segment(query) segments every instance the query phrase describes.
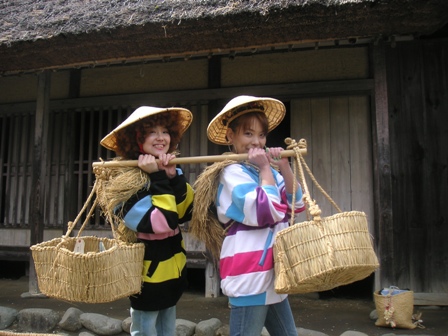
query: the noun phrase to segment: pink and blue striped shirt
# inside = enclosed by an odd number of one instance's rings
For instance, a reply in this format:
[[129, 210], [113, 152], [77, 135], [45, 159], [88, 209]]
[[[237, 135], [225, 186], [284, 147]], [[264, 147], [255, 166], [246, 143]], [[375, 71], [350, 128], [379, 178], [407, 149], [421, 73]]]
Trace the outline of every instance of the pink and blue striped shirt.
[[[228, 296], [231, 304], [237, 306], [265, 305], [280, 302], [285, 299], [286, 295], [276, 294], [274, 288], [274, 276], [273, 243], [277, 232], [288, 227], [291, 210], [292, 195], [285, 192], [283, 176], [272, 168], [276, 184], [275, 186], [267, 185], [259, 186], [259, 173], [255, 167], [242, 163], [226, 166], [221, 173], [216, 203], [218, 219], [228, 231], [224, 240], [220, 257], [220, 264], [221, 286], [224, 294]], [[299, 213], [305, 209], [302, 199], [302, 191], [300, 186], [296, 193], [295, 213]]]

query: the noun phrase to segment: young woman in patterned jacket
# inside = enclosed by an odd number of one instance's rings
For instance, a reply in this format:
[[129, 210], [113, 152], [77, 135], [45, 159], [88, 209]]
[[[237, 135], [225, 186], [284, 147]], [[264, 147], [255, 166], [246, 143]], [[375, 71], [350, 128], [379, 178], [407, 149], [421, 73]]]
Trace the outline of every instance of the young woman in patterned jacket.
[[114, 151], [125, 160], [138, 160], [138, 166], [144, 174], [148, 174], [149, 183], [128, 199], [117, 211], [122, 217], [127, 228], [136, 232], [138, 240], [145, 245], [145, 251], [141, 292], [130, 297], [132, 322], [131, 327], [131, 336], [175, 335], [176, 305], [187, 285], [186, 270], [186, 252], [179, 224], [190, 220], [193, 198], [193, 190], [180, 169], [169, 162], [175, 158], [175, 152], [182, 135], [190, 125], [192, 120], [192, 112], [182, 108], [162, 108], [143, 106], [134, 111], [128, 118], [101, 141], [102, 145]]

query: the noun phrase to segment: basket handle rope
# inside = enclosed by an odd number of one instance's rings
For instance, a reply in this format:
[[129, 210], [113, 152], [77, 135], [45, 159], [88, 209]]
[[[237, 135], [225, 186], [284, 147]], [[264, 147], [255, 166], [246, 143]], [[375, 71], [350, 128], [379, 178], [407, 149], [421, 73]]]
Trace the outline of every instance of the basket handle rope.
[[[97, 180], [95, 180], [93, 187], [86, 201], [74, 221], [69, 221], [67, 231], [63, 238], [68, 238], [71, 233], [80, 219], [82, 215], [86, 210], [88, 206], [91, 202], [98, 189], [97, 184]], [[77, 236], [78, 238], [86, 226], [88, 222], [92, 216], [99, 202], [96, 197], [83, 223], [78, 232]], [[114, 225], [110, 224], [112, 231], [114, 237], [116, 237]]]
[[[95, 180], [95, 182], [92, 189], [86, 201], [74, 221], [69, 221], [67, 231], [65, 235], [63, 235], [61, 241], [56, 245], [55, 250], [59, 250], [63, 244], [67, 241], [67, 239], [85, 211], [95, 195], [98, 188]], [[96, 197], [84, 221], [77, 234], [76, 238], [80, 238], [80, 235], [86, 226], [89, 220], [92, 216], [98, 203], [99, 203]], [[49, 269], [48, 274], [52, 273], [56, 267], [58, 262], [59, 262], [60, 254], [57, 254], [55, 259], [53, 262], [53, 266]], [[115, 233], [113, 225], [111, 225], [113, 235], [115, 238]]]
[[[307, 213], [313, 217], [316, 222], [321, 222], [321, 211], [317, 203], [311, 198], [304, 174], [304, 168], [311, 179], [318, 189], [340, 214], [342, 211], [339, 207], [320, 185], [315, 178], [305, 161], [301, 152], [307, 146], [306, 139], [300, 139], [298, 143], [297, 141], [289, 137], [284, 140], [288, 149], [292, 149], [295, 153], [293, 160], [293, 172], [296, 177], [297, 175], [303, 189], [303, 198], [307, 206]], [[294, 183], [291, 216], [291, 225], [294, 225], [294, 216], [295, 196], [297, 185], [298, 184]]]

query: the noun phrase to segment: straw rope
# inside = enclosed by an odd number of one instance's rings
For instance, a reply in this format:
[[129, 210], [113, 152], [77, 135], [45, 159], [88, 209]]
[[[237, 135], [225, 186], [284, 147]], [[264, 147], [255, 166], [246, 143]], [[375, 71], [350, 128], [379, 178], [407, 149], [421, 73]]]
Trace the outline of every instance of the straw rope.
[[192, 218], [189, 227], [189, 232], [194, 236], [205, 243], [206, 248], [210, 253], [214, 262], [218, 262], [222, 245], [226, 232], [221, 224], [218, 220], [213, 208], [217, 193], [219, 181], [219, 176], [223, 168], [237, 162], [232, 160], [224, 160], [226, 161], [217, 162], [205, 168], [198, 177], [193, 187], [195, 191], [195, 198], [193, 206]]
[[[307, 144], [305, 139], [301, 139], [298, 143], [292, 138], [286, 138], [285, 142], [287, 145], [287, 149], [291, 149], [294, 150], [295, 154], [293, 162], [293, 171], [296, 176], [298, 176], [303, 190], [304, 200], [308, 205], [308, 213], [312, 216], [314, 220], [320, 220], [321, 211], [319, 207], [315, 201], [311, 198], [304, 174], [303, 168], [304, 168], [314, 184], [318, 189], [333, 206], [338, 212], [342, 212], [342, 211], [332, 198], [328, 194], [321, 186], [317, 181], [314, 176], [311, 170], [307, 164], [301, 153], [301, 148], [306, 148]], [[292, 213], [294, 211], [296, 184], [295, 183], [293, 191], [293, 204]], [[291, 221], [291, 225], [295, 224]], [[294, 220], [293, 216], [291, 220]]]
[[[324, 195], [335, 207], [340, 212], [341, 212], [340, 208], [336, 205], [329, 195], [324, 191], [318, 183], [302, 156], [299, 149], [302, 145], [306, 147], [306, 139], [301, 139], [298, 144], [293, 138], [286, 138], [285, 141], [288, 149], [292, 148], [296, 153], [293, 162], [295, 177], [298, 169], [299, 179], [304, 191], [303, 194], [303, 199], [307, 207], [307, 214], [309, 214], [315, 222], [321, 234], [324, 235], [324, 229], [322, 225], [321, 210], [317, 203], [311, 198], [304, 174], [303, 167], [304, 167], [313, 182]], [[295, 203], [295, 195], [297, 186], [296, 182], [293, 186], [293, 197], [290, 224], [292, 227], [295, 223], [294, 213]], [[334, 259], [334, 253], [333, 246], [327, 242], [326, 246], [329, 259]]]
[[[104, 216], [110, 224], [116, 228], [116, 235], [118, 239], [128, 243], [132, 243], [137, 241], [137, 237], [135, 232], [127, 228], [124, 222], [121, 209], [123, 204], [133, 195], [143, 188], [149, 188], [150, 180], [149, 175], [144, 172], [138, 167], [122, 166], [96, 166], [92, 168], [96, 176], [97, 190], [97, 196], [98, 202]], [[119, 162], [122, 160], [115, 160]]]

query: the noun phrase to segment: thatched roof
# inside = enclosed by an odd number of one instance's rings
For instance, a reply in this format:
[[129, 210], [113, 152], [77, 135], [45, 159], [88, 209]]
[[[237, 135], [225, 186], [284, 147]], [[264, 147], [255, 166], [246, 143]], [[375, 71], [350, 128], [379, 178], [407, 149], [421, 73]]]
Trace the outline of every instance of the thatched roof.
[[252, 0], [16, 0], [0, 2], [0, 73], [4, 74], [50, 68], [75, 67], [90, 64], [103, 64], [155, 57], [193, 55], [204, 53], [300, 43], [304, 41], [317, 41], [361, 37], [370, 37], [429, 34], [439, 29], [448, 22], [448, 0]]

